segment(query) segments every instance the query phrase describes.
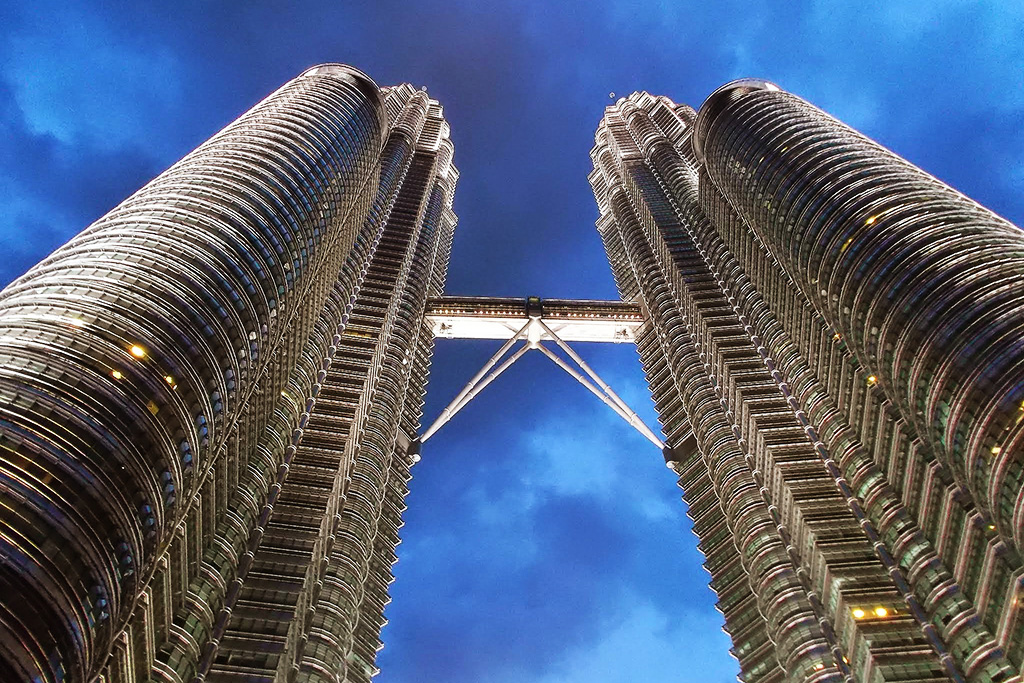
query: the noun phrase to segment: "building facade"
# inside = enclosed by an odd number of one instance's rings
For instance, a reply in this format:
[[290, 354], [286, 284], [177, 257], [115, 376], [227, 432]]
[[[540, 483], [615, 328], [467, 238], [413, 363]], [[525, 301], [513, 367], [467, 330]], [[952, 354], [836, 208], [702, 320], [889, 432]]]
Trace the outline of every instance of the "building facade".
[[667, 99], [638, 92], [608, 108], [596, 134], [591, 182], [600, 210], [598, 225], [622, 299], [640, 301], [650, 324], [637, 338], [637, 346], [665, 432], [667, 464], [677, 473], [745, 681], [1021, 681], [1024, 647], [1022, 546], [1024, 539], [1024, 235], [1020, 230], [799, 98], [760, 81], [738, 81], [719, 88], [697, 112]]
[[422, 317], [427, 297], [442, 292], [455, 219], [450, 206], [457, 177], [446, 123], [439, 103], [407, 85], [382, 89], [350, 66], [320, 65], [292, 80], [14, 282], [0, 294], [0, 672], [2, 681], [174, 681], [367, 680], [372, 676], [395, 546], [434, 337]]
[[[420, 414], [435, 334], [451, 336], [456, 322], [522, 314], [555, 337], [537, 301], [440, 300], [456, 219], [451, 208], [457, 177], [448, 127], [439, 103], [408, 85], [382, 89], [352, 67], [327, 63], [302, 73], [0, 292], [0, 679], [47, 682], [368, 681], [373, 675], [410, 467], [418, 458]], [[1024, 237], [1018, 229], [800, 99], [764, 82], [739, 81], [720, 88], [698, 111], [640, 92], [609, 107], [597, 133], [590, 179], [600, 210], [598, 225], [624, 305], [560, 301], [546, 318], [616, 325], [599, 338], [635, 340], [666, 437], [665, 458], [679, 479], [745, 681], [1020, 683], [1024, 659], [1024, 452]]]

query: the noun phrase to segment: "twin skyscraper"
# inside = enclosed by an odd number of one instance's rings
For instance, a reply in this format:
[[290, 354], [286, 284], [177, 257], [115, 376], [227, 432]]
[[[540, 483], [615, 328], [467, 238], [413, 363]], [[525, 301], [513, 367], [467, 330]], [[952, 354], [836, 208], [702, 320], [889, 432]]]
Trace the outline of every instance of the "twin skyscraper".
[[[428, 318], [430, 301], [441, 296], [455, 224], [453, 148], [440, 104], [409, 85], [381, 89], [357, 69], [332, 63], [306, 70], [0, 292], [0, 679], [14, 681], [192, 682], [367, 681], [372, 677], [411, 466], [418, 459], [421, 410], [435, 334]], [[666, 461], [679, 478], [744, 681], [1021, 682], [1024, 651], [1024, 232], [810, 105], [764, 81], [738, 81], [719, 88], [698, 111], [639, 92], [610, 106], [597, 131], [590, 179], [601, 215], [597, 223], [622, 300], [640, 308], [632, 332], [664, 430]]]

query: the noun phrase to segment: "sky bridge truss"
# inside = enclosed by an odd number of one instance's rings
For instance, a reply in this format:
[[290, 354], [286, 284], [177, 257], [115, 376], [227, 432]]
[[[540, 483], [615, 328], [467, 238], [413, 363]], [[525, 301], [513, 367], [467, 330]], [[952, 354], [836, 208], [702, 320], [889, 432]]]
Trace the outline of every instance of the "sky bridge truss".
[[[438, 297], [428, 301], [426, 316], [436, 339], [491, 339], [505, 341], [498, 350], [421, 435], [419, 443], [425, 442], [500, 375], [530, 350], [537, 350], [585, 387], [624, 420], [660, 449], [666, 445], [579, 355], [567, 342], [634, 342], [645, 321], [640, 305], [618, 301], [548, 299], [538, 298]], [[544, 342], [549, 342], [561, 350], [569, 360], [557, 354]], [[523, 344], [510, 354], [519, 341]]]

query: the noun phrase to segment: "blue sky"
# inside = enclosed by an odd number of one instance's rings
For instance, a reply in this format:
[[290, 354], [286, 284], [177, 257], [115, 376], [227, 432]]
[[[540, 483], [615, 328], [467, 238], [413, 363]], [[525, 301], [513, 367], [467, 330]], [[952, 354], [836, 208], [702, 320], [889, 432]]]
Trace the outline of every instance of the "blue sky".
[[[1024, 222], [1024, 11], [1022, 3], [931, 0], [924, 2], [541, 2], [189, 3], [60, 3], [0, 1], [0, 268], [0, 282], [5, 284], [289, 78], [315, 63], [338, 60], [359, 66], [383, 85], [406, 81], [425, 86], [446, 108], [462, 176], [454, 204], [459, 218], [447, 291], [454, 294], [614, 298], [614, 288], [593, 223], [597, 214], [586, 180], [594, 130], [609, 99], [641, 88], [698, 106], [717, 85], [740, 76], [765, 77], [821, 106], [1017, 224]], [[383, 683], [596, 683], [733, 680], [736, 671], [674, 482], [655, 449], [545, 359], [531, 353], [429, 441], [414, 477], [381, 662]], [[438, 346], [426, 412], [431, 420], [494, 350], [488, 343], [443, 341]], [[632, 347], [581, 346], [581, 352], [650, 423], [655, 419]]]

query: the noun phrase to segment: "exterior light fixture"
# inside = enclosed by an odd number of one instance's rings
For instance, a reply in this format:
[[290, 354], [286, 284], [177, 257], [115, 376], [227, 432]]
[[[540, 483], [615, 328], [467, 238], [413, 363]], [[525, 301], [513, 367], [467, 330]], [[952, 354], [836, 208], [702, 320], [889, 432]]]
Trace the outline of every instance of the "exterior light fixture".
[[145, 349], [138, 345], [132, 345], [129, 349], [130, 354], [138, 359], [142, 359], [146, 357], [147, 353]]
[[855, 619], [863, 619], [866, 615], [866, 613], [863, 609], [857, 608], [851, 611]]

